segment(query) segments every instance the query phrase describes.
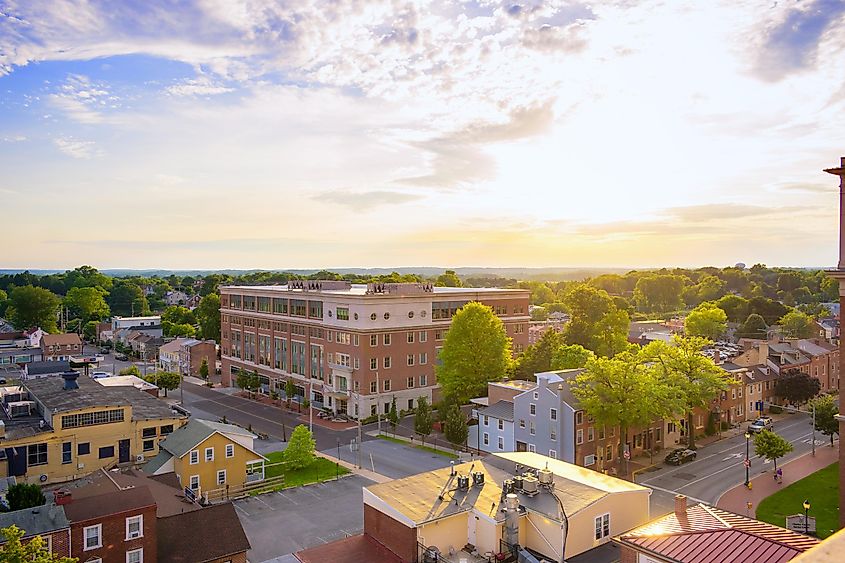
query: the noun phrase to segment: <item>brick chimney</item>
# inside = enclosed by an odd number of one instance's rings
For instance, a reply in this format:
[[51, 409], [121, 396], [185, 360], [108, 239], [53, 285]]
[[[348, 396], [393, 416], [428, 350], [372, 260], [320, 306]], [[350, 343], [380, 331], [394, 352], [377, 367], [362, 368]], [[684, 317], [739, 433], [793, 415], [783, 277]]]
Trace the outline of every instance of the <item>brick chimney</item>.
[[687, 506], [687, 496], [679, 494], [674, 497], [675, 503], [675, 514], [678, 516], [686, 516]]
[[56, 505], [69, 505], [72, 501], [72, 495], [70, 491], [55, 490], [54, 493], [54, 500]]

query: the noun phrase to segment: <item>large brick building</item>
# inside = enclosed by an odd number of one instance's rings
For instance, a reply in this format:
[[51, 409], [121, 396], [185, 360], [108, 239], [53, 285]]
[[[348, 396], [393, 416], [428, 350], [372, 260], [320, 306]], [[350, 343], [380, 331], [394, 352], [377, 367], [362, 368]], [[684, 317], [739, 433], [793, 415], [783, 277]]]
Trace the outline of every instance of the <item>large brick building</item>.
[[465, 304], [474, 301], [490, 306], [503, 321], [515, 354], [527, 347], [530, 291], [517, 289], [435, 287], [418, 283], [356, 284], [340, 281], [298, 281], [276, 286], [221, 286], [221, 344], [222, 378], [224, 385], [235, 386], [238, 370], [257, 371], [262, 379], [262, 392], [283, 391], [286, 380], [293, 379], [298, 395], [310, 398], [312, 404], [356, 417], [387, 412], [394, 396], [400, 409], [412, 408], [421, 395], [431, 400], [436, 385], [435, 364], [453, 315]]

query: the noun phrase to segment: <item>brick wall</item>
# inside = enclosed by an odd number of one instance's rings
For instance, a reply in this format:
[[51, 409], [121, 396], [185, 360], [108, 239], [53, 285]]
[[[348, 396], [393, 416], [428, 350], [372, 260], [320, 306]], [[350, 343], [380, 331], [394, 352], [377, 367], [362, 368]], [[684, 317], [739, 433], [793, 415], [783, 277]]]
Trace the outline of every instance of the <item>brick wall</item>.
[[416, 528], [410, 528], [365, 503], [364, 508], [364, 532], [395, 553], [405, 562], [416, 561], [417, 549]]
[[[102, 559], [102, 563], [126, 563], [126, 551], [143, 548], [143, 562], [148, 563], [156, 563], [157, 559], [156, 522], [156, 506], [128, 511], [120, 514], [105, 516], [71, 523], [71, 538], [72, 556], [82, 561], [98, 557]], [[97, 524], [102, 524], [102, 547], [90, 550], [84, 551], [84, 528]], [[139, 515], [143, 515], [143, 537], [126, 541], [126, 518]]]
[[620, 549], [620, 563], [637, 563], [638, 556], [636, 551], [623, 545]]
[[203, 563], [247, 563], [246, 552], [242, 552], [234, 555], [212, 560], [209, 560]]

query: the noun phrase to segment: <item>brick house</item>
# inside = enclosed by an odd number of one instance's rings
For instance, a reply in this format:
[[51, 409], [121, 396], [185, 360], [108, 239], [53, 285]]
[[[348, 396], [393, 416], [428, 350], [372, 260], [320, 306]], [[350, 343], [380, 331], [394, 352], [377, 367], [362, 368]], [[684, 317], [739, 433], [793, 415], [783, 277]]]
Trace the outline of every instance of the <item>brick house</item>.
[[[71, 539], [70, 525], [63, 507], [51, 503], [42, 506], [24, 509], [11, 512], [0, 513], [0, 529], [15, 525], [25, 532], [21, 542], [25, 543], [36, 536], [40, 536], [45, 540], [48, 551], [60, 557], [70, 557], [71, 553], [70, 549]], [[6, 542], [0, 535], [0, 545]]]
[[[223, 503], [197, 510], [174, 515], [158, 519], [158, 563], [247, 563], [246, 554], [251, 546], [241, 525], [233, 504]], [[202, 531], [200, 541], [194, 541], [198, 531]]]
[[82, 354], [82, 342], [78, 334], [74, 333], [65, 333], [61, 334], [44, 334], [41, 339], [40, 345], [42, 354], [42, 359], [46, 361], [67, 360], [72, 356], [77, 356]]
[[158, 351], [159, 355], [159, 364], [162, 370], [190, 376], [199, 376], [203, 359], [207, 362], [209, 369], [209, 374], [213, 374], [215, 370], [217, 354], [216, 349], [216, 342], [212, 340], [200, 340], [192, 338], [178, 338], [161, 346]]

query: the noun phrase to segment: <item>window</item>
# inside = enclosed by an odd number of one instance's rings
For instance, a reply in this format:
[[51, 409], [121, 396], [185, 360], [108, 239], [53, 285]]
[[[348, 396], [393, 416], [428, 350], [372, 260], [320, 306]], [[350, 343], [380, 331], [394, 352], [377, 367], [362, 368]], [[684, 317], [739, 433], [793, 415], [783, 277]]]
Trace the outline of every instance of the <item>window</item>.
[[234, 457], [234, 444], [226, 444], [225, 449], [225, 456], [226, 458], [230, 458]]
[[71, 463], [72, 459], [72, 442], [63, 442], [62, 445], [62, 464], [67, 464]]
[[606, 461], [612, 461], [613, 457], [613, 449], [611, 445], [607, 445], [606, 447], [605, 458]]
[[390, 369], [391, 367], [391, 356], [387, 356], [383, 358], [383, 365], [385, 369]]
[[488, 433], [484, 433], [483, 436], [483, 441], [484, 445], [489, 445], [489, 435]]
[[591, 425], [588, 429], [587, 435], [588, 437], [588, 441], [592, 442], [594, 439], [594, 429]]
[[529, 443], [528, 446], [528, 451], [532, 453], [535, 453], [536, 451], [536, 446], [533, 444]]
[[424, 352], [419, 354], [419, 365], [423, 365], [427, 364], [427, 353]]
[[80, 414], [68, 415], [62, 416], [62, 428], [65, 429], [96, 425], [119, 422], [123, 422], [124, 418], [124, 413], [123, 409], [114, 409]]
[[539, 398], [539, 394], [536, 390], [534, 393], [533, 391], [533, 398], [534, 400], [538, 400]]
[[336, 316], [337, 320], [341, 320], [348, 321], [349, 319], [349, 307], [336, 307]]
[[301, 300], [291, 299], [290, 302], [290, 315], [300, 317], [306, 317], [306, 312], [307, 308], [305, 300]]
[[391, 382], [389, 379], [385, 379], [384, 381], [383, 379], [383, 391], [385, 391], [386, 392], [391, 390]]
[[525, 421], [524, 419], [520, 419], [519, 422], [519, 427], [521, 428], [525, 428], [526, 426]]
[[536, 433], [536, 429], [534, 421], [533, 420], [529, 422], [529, 434], [531, 435], [535, 435]]
[[357, 334], [353, 334], [352, 337], [352, 342], [353, 346], [359, 346], [359, 335]]
[[133, 550], [126, 552], [126, 563], [143, 563], [143, 548]]
[[410, 410], [414, 408], [413, 401], [415, 400], [411, 399], [408, 399], [408, 410]]
[[370, 346], [375, 348], [378, 344], [378, 335], [374, 334], [370, 334]]
[[427, 375], [420, 375], [419, 378], [419, 386], [422, 387], [426, 386], [427, 384]]
[[503, 437], [499, 436], [497, 442], [497, 446], [499, 450], [504, 450], [504, 441]]
[[137, 516], [126, 517], [126, 540], [127, 540], [143, 537], [143, 515], [137, 515]]
[[604, 426], [600, 426], [598, 430], [598, 437], [600, 440], [604, 440], [605, 438], [605, 428]]
[[377, 370], [378, 368], [378, 362], [377, 358], [371, 358], [370, 361], [370, 369], [373, 370]]
[[386, 346], [391, 345], [391, 335], [390, 333], [386, 333], [384, 334], [383, 335], [383, 344]]
[[276, 314], [282, 314], [286, 315], [288, 312], [288, 299], [283, 299], [273, 298], [273, 312]]
[[371, 313], [370, 317], [372, 321], [375, 321], [377, 317], [376, 313]]
[[197, 450], [191, 450], [189, 456], [189, 463], [192, 465], [197, 464], [199, 461], [199, 451]]
[[483, 422], [484, 426], [489, 426], [489, 416], [485, 415], [483, 417]]
[[197, 475], [192, 475], [190, 478], [189, 483], [189, 487], [193, 490], [197, 490], [199, 487], [199, 476]]
[[377, 387], [377, 382], [375, 381], [371, 381], [370, 384], [370, 393], [374, 394], [378, 392]]
[[87, 443], [79, 443], [77, 446], [77, 454], [78, 456], [91, 454], [90, 453], [90, 443], [85, 442]]
[[550, 431], [550, 440], [552, 441], [556, 441], [556, 430], [552, 429]]
[[420, 331], [418, 337], [418, 342], [423, 343], [427, 341], [427, 332], [425, 331]]
[[551, 408], [550, 411], [550, 420], [555, 421], [553, 420], [557, 420], [557, 409], [553, 408]]
[[213, 447], [209, 447], [205, 448], [205, 460], [206, 462], [213, 461], [214, 459], [214, 451]]
[[408, 332], [407, 335], [407, 343], [412, 344], [414, 343], [415, 337], [413, 332]]
[[413, 366], [415, 363], [415, 355], [413, 354], [408, 354], [407, 357], [407, 365], [409, 366]]
[[550, 449], [549, 452], [549, 457], [555, 459], [557, 458], [556, 451]]
[[390, 316], [390, 314], [389, 312], [385, 312], [383, 316], [385, 320], [389, 320]]
[[412, 376], [411, 376], [407, 378], [407, 387], [409, 388], [413, 388], [415, 383], [415, 378]]
[[584, 465], [585, 467], [589, 467], [595, 464], [596, 460], [596, 456], [593, 454], [584, 457]]
[[258, 312], [267, 313], [271, 312], [271, 299], [268, 297], [258, 297]]
[[173, 432], [173, 425], [165, 425], [160, 427], [160, 433], [162, 436], [170, 434]]
[[218, 485], [222, 485], [226, 483], [226, 470], [224, 469], [222, 470], [218, 470], [217, 473], [217, 483]]
[[575, 421], [576, 425], [581, 425], [583, 422], [583, 411], [579, 411], [575, 413]]
[[110, 458], [114, 457], [114, 446], [108, 446], [99, 448], [99, 459], [103, 459]]
[[583, 431], [582, 429], [578, 429], [576, 433], [576, 444], [580, 444], [579, 445], [583, 443]]
[[102, 525], [97, 523], [96, 525], [83, 528], [84, 546], [85, 551], [102, 547]]
[[498, 419], [498, 429], [501, 430], [499, 431], [504, 430], [504, 422], [502, 419]]
[[142, 443], [143, 451], [146, 452], [151, 451], [155, 449], [155, 441], [153, 440], [144, 440]]
[[530, 415], [536, 415], [536, 405], [533, 403], [532, 403], [528, 406], [530, 406]]
[[605, 514], [595, 518], [595, 540], [598, 541], [609, 536], [610, 535], [609, 526], [609, 514]]
[[157, 433], [157, 431], [156, 427], [151, 427], [147, 428], [142, 429], [142, 437], [145, 438], [152, 438], [156, 437]]

